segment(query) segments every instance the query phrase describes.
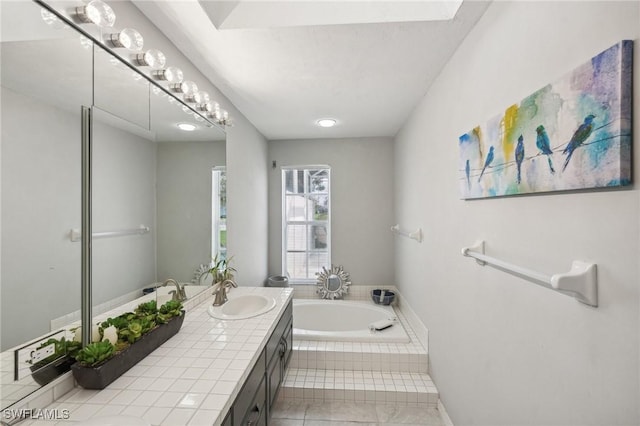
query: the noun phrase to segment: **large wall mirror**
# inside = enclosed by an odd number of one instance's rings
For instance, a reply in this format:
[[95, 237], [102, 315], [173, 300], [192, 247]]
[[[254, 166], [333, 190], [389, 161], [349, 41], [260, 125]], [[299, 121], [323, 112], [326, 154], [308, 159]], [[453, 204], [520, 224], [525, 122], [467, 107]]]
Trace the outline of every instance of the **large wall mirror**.
[[189, 284], [200, 264], [209, 262], [216, 247], [216, 210], [220, 203], [213, 175], [225, 168], [225, 135], [223, 129], [196, 115], [190, 109], [130, 67], [32, 2], [0, 2], [2, 102], [1, 174], [0, 365], [0, 408], [7, 408], [48, 382], [34, 379], [31, 353], [42, 341], [67, 334], [70, 327], [81, 320], [81, 251], [80, 234], [82, 202], [81, 107], [90, 108], [92, 124], [92, 310], [95, 317], [142, 296], [142, 290], [170, 278]]

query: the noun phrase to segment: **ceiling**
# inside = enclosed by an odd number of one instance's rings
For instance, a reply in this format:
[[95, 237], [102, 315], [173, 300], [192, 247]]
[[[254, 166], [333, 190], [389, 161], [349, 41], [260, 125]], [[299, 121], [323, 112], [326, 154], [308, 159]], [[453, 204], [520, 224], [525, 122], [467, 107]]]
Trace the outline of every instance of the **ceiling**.
[[[161, 1], [133, 0], [134, 4], [199, 68], [258, 129], [268, 140], [291, 139], [392, 136], [396, 134], [458, 46], [488, 7], [488, 2], [464, 1], [456, 13], [450, 2], [415, 1], [411, 2], [365, 1], [343, 2], [309, 1], [251, 2], [239, 1]], [[338, 124], [332, 128], [321, 128], [315, 124], [318, 118], [337, 118]], [[456, 14], [452, 20], [427, 20], [434, 11]]]

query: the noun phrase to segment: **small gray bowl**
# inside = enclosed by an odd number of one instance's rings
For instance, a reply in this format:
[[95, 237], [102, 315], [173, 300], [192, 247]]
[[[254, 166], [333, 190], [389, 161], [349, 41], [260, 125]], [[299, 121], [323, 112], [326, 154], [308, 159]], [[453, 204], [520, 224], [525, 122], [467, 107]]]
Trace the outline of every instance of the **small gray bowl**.
[[[395, 297], [395, 293], [391, 291], [382, 289], [375, 289], [371, 291], [371, 297], [375, 304], [389, 305], [394, 302]], [[382, 291], [384, 293], [381, 298]]]

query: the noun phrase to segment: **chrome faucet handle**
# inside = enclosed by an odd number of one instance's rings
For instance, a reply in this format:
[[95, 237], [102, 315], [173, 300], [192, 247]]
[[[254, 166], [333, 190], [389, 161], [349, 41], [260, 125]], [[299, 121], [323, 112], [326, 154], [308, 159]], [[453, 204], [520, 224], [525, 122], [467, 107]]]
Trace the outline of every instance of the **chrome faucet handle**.
[[214, 284], [213, 289], [213, 295], [215, 295], [215, 300], [214, 298], [213, 306], [220, 306], [228, 301], [227, 293], [227, 289], [231, 287], [237, 287], [237, 284], [233, 280], [228, 279]]
[[165, 280], [162, 285], [163, 287], [169, 285], [167, 284], [171, 284], [175, 285], [176, 289], [169, 292], [172, 296], [172, 300], [184, 301], [186, 298], [186, 291], [184, 290], [184, 286], [182, 286], [175, 280], [170, 278], [170, 279]]

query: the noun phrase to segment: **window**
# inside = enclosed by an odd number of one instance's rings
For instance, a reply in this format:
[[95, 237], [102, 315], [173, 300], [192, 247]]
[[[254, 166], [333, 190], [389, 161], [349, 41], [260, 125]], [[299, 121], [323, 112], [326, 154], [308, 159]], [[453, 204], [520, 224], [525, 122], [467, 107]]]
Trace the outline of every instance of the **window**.
[[316, 283], [316, 273], [321, 271], [323, 267], [330, 267], [331, 260], [330, 253], [331, 244], [330, 221], [330, 170], [328, 166], [304, 166], [282, 168], [283, 223], [283, 251], [282, 256], [283, 274], [289, 277], [290, 281], [300, 283]]
[[212, 259], [217, 253], [218, 259], [226, 259], [227, 254], [226, 221], [226, 167], [214, 167], [212, 170], [212, 234], [211, 242], [212, 246]]

